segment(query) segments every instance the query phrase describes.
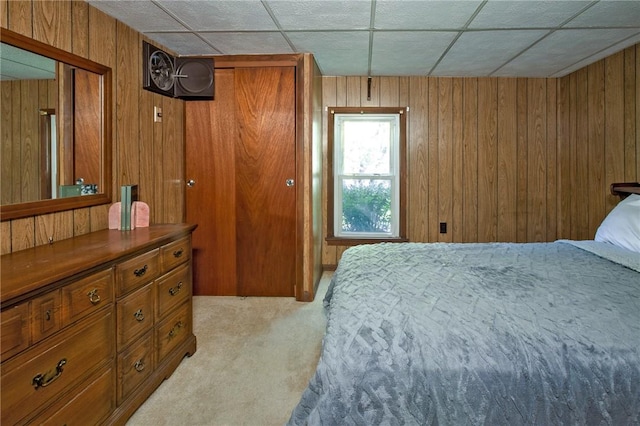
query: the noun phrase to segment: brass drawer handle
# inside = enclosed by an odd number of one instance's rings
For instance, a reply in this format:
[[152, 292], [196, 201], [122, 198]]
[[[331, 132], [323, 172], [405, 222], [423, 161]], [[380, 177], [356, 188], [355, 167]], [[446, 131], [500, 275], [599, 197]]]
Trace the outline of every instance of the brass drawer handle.
[[145, 318], [143, 313], [141, 308], [140, 310], [139, 308], [133, 315], [138, 322], [142, 322], [144, 319]]
[[56, 368], [56, 374], [50, 377], [47, 377], [47, 373], [41, 374], [36, 375], [32, 380], [32, 384], [36, 390], [42, 387], [43, 388], [48, 386], [60, 377], [63, 372], [63, 368], [67, 361], [64, 357], [57, 363]]
[[101, 300], [101, 299], [98, 293], [98, 289], [93, 289], [87, 294], [88, 296], [90, 301], [93, 305], [97, 305]]
[[178, 250], [173, 252], [173, 256], [176, 258], [180, 258], [182, 255], [184, 251], [183, 247]]
[[169, 289], [169, 292], [171, 296], [174, 296], [179, 293], [183, 285], [183, 283], [182, 281], [178, 283], [177, 286], [173, 287]]
[[184, 326], [182, 321], [178, 321], [170, 331], [169, 333], [169, 337], [171, 338], [175, 337], [183, 326]]
[[147, 271], [148, 267], [149, 266], [145, 264], [142, 268], [134, 270], [134, 275], [137, 277], [142, 277]]
[[145, 368], [144, 362], [143, 359], [139, 359], [141, 360], [136, 361], [134, 365], [134, 369], [138, 372], [142, 372]]

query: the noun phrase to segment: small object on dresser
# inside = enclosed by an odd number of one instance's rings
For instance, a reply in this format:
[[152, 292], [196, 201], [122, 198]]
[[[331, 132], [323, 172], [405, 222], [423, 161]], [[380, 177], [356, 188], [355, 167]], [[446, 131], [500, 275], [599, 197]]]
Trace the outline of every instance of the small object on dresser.
[[133, 184], [128, 185], [121, 185], [121, 211], [120, 230], [130, 230], [135, 228], [135, 224], [132, 225], [132, 212], [131, 208], [133, 202], [138, 200], [138, 186]]
[[149, 211], [149, 207], [146, 203], [139, 201], [135, 201], [132, 203], [131, 220], [131, 228], [148, 227], [149, 225], [149, 219], [150, 215]]

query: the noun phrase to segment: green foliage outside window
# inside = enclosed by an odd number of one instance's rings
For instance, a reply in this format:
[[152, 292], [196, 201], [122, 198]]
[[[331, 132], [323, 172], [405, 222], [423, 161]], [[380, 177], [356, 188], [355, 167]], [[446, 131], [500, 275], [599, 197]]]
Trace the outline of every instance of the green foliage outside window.
[[343, 186], [343, 214], [342, 229], [346, 232], [381, 232], [385, 233], [390, 232], [391, 222], [391, 200], [390, 187], [388, 182], [382, 182], [358, 180], [351, 184]]

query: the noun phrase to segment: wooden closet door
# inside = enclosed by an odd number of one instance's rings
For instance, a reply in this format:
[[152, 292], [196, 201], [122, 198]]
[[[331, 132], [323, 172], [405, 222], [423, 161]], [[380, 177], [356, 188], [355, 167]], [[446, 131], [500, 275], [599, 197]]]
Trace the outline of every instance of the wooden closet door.
[[238, 138], [235, 151], [236, 171], [236, 264], [238, 280], [238, 294], [245, 296], [294, 296], [295, 279], [296, 239], [296, 195], [295, 186], [288, 186], [286, 181], [296, 179], [295, 128], [295, 67], [266, 67], [262, 68], [236, 68], [235, 73], [236, 117], [238, 124]]
[[189, 101], [185, 103], [186, 179], [195, 182], [186, 188], [186, 221], [198, 225], [192, 236], [193, 291], [195, 295], [208, 295], [231, 296], [237, 295], [236, 257], [235, 194], [235, 141], [237, 137], [235, 111], [234, 71], [230, 69], [216, 69], [215, 74], [215, 101]]
[[216, 92], [214, 101], [198, 102], [186, 102], [186, 178], [196, 181], [186, 192], [186, 210], [187, 222], [199, 224], [193, 235], [194, 295], [294, 296], [296, 261], [296, 205], [295, 186], [287, 186], [286, 179], [295, 179], [296, 164], [295, 141], [295, 67], [262, 67], [256, 68], [217, 69], [215, 75]]

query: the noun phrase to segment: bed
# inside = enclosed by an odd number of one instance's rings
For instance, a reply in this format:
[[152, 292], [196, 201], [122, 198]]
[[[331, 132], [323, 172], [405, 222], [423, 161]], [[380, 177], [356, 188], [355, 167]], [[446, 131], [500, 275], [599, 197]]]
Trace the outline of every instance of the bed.
[[333, 276], [324, 301], [327, 314], [327, 328], [317, 369], [288, 422], [292, 425], [396, 424], [437, 425], [599, 424], [640, 425], [640, 195], [632, 195], [620, 203], [602, 223], [593, 241], [562, 240], [548, 243], [429, 243], [375, 244], [352, 247], [345, 252]]

